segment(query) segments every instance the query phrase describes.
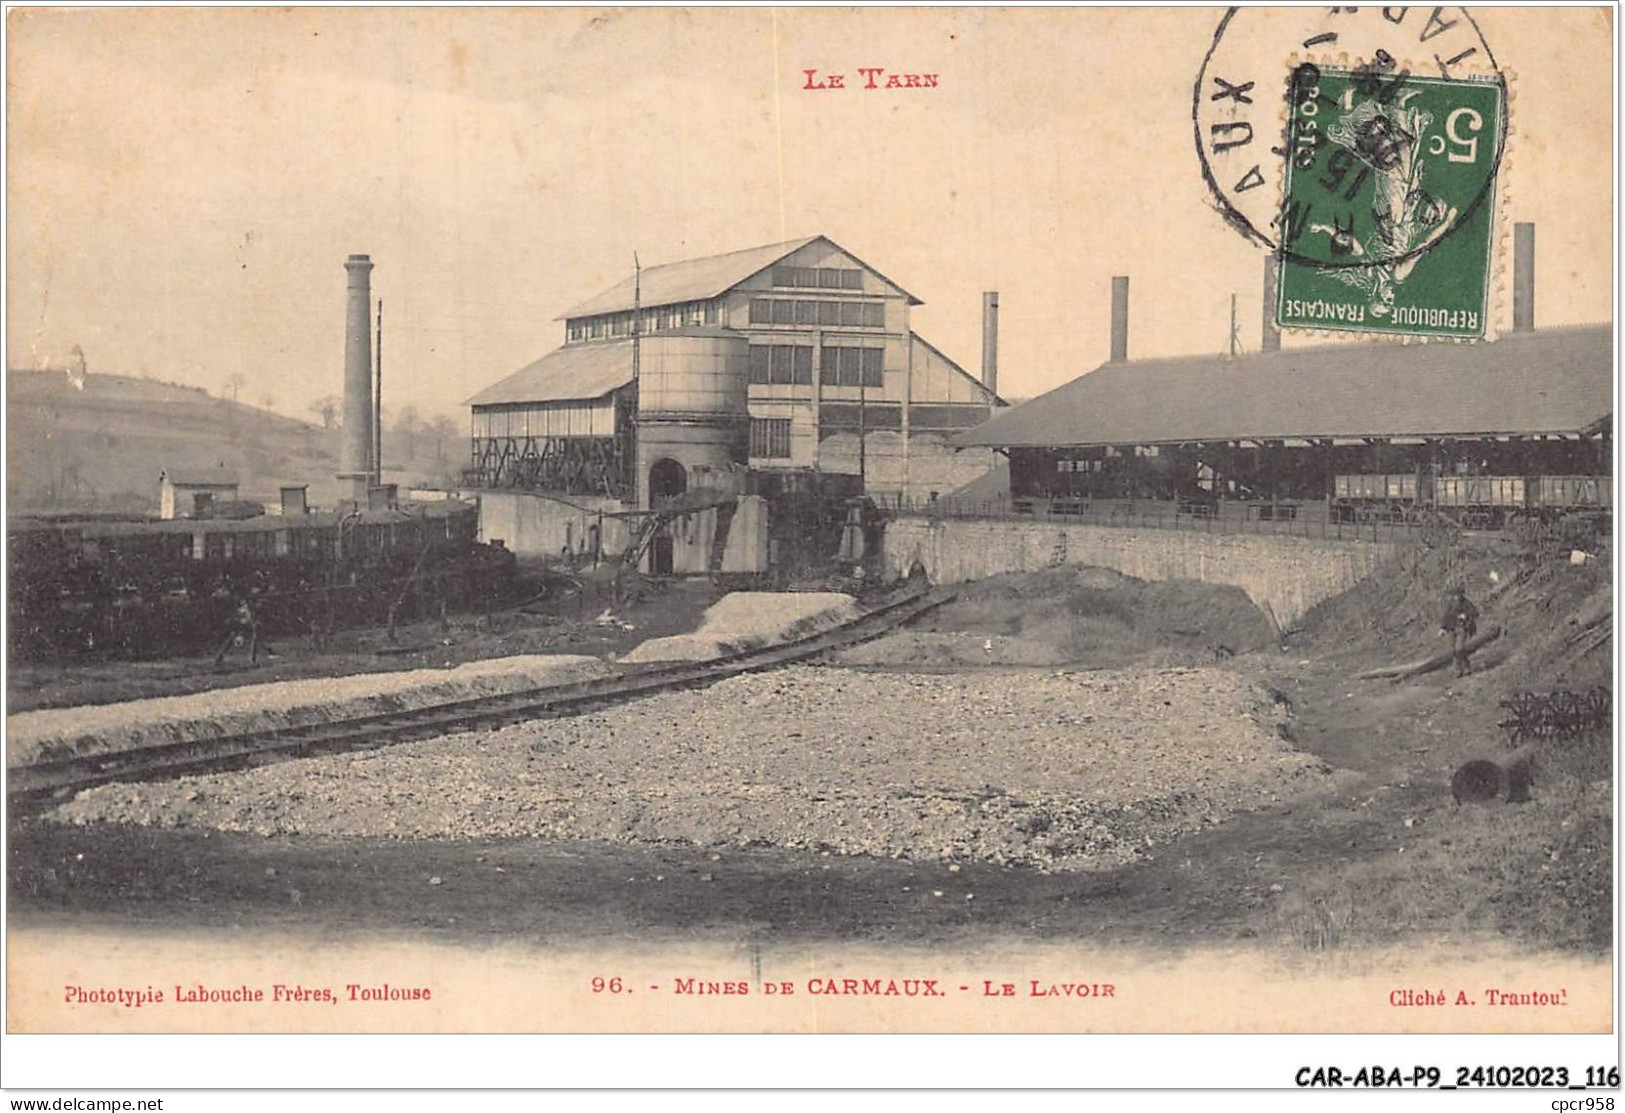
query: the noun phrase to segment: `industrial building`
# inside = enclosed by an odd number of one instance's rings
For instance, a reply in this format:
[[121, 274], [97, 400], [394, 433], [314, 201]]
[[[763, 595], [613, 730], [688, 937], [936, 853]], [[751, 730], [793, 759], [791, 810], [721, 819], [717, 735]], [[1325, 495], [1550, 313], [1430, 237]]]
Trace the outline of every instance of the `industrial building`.
[[953, 451], [947, 439], [986, 420], [997, 406], [995, 294], [986, 296], [984, 379], [973, 377], [911, 329], [910, 312], [920, 299], [826, 237], [819, 236], [647, 268], [563, 314], [565, 345], [473, 396], [470, 486], [601, 496], [649, 507], [654, 500], [697, 489], [743, 490], [742, 472], [813, 472], [854, 477], [869, 492], [949, 492], [986, 472], [994, 460], [988, 451]]
[[1513, 513], [1606, 510], [1611, 504], [1613, 330], [1607, 326], [1534, 328], [1533, 229], [1525, 224], [1516, 235], [1514, 332], [1494, 341], [1474, 343], [1349, 343], [1282, 350], [1267, 320], [1271, 271], [1265, 275], [1265, 343], [1258, 354], [1128, 360], [1128, 278], [1114, 279], [1111, 361], [958, 437], [955, 444], [1009, 456], [1011, 505], [1024, 513], [1087, 513], [1098, 500], [1170, 500], [1191, 513], [1291, 517], [1322, 513], [1334, 520], [1392, 520], [1445, 511], [1468, 525], [1498, 525]]
[[237, 500], [239, 485], [237, 478], [220, 470], [215, 472], [184, 473], [167, 468], [159, 473], [160, 501], [159, 519], [169, 520], [181, 517], [205, 517], [215, 503]]

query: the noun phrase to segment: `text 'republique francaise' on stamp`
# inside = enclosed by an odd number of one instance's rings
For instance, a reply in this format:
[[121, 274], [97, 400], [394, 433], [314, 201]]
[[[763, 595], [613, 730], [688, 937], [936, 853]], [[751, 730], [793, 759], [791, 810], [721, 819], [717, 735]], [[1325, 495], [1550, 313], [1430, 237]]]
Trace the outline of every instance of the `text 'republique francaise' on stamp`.
[[1279, 258], [1273, 318], [1281, 328], [1393, 334], [1442, 339], [1478, 339], [1489, 334], [1497, 256], [1497, 185], [1508, 140], [1507, 80], [1473, 20], [1463, 8], [1231, 9], [1221, 20], [1195, 85], [1193, 117], [1202, 172], [1220, 212], [1235, 229]]

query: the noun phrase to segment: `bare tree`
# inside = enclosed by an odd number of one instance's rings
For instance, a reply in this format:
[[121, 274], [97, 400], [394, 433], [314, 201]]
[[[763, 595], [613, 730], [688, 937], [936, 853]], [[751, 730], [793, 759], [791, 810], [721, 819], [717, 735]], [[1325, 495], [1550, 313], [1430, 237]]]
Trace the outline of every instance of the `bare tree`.
[[456, 443], [460, 436], [459, 424], [450, 417], [443, 415], [434, 419], [431, 426], [436, 461], [443, 463], [446, 458], [447, 448]]
[[330, 430], [340, 426], [341, 419], [341, 399], [335, 395], [327, 395], [312, 402], [309, 407], [309, 411], [320, 418], [324, 429]]
[[227, 382], [231, 390], [231, 399], [235, 404], [238, 400], [238, 395], [239, 391], [247, 382], [247, 377], [241, 372], [232, 372], [228, 377]]

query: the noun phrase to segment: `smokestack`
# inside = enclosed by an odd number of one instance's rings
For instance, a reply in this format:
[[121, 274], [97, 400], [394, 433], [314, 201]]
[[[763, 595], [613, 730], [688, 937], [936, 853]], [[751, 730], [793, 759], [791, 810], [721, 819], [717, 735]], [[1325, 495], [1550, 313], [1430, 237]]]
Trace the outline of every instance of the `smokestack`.
[[1532, 331], [1535, 327], [1535, 227], [1533, 223], [1516, 223], [1514, 231], [1514, 332]]
[[1261, 350], [1265, 352], [1279, 351], [1281, 343], [1280, 332], [1274, 321], [1274, 311], [1277, 289], [1277, 258], [1273, 255], [1266, 255], [1264, 264]]
[[345, 264], [347, 275], [347, 309], [343, 417], [344, 426], [340, 478], [351, 481], [351, 498], [360, 506], [366, 507], [372, 472], [371, 463], [373, 415], [370, 316], [370, 274], [373, 264], [366, 254], [351, 254]]
[[1129, 280], [1128, 276], [1113, 276], [1112, 281], [1111, 326], [1111, 362], [1127, 361], [1128, 306]]
[[983, 384], [990, 393], [997, 394], [997, 345], [999, 296], [996, 291], [984, 292], [983, 304], [982, 371]]

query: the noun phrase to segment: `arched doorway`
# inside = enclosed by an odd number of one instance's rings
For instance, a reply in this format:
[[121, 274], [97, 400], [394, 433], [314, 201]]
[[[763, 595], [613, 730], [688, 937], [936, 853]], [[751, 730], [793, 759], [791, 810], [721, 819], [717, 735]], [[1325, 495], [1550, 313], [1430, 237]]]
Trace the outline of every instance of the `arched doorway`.
[[[660, 458], [650, 467], [648, 487], [650, 508], [657, 508], [667, 501], [685, 493], [687, 486], [686, 470], [680, 463], [669, 458]], [[674, 567], [674, 541], [665, 525], [660, 525], [651, 540], [649, 555], [649, 571], [655, 575], [670, 575]]]
[[661, 458], [651, 466], [649, 474], [649, 495], [651, 507], [658, 505], [660, 501], [685, 493], [687, 485], [686, 471], [680, 463], [669, 458]]

